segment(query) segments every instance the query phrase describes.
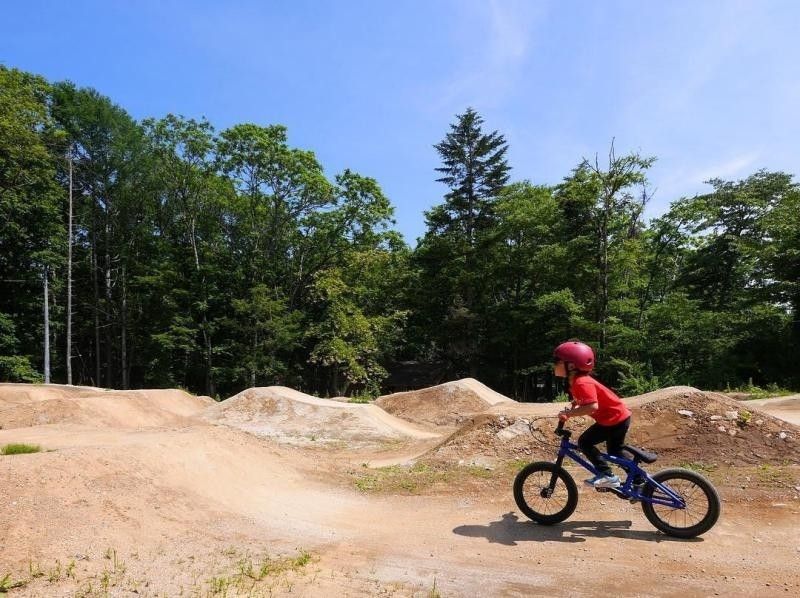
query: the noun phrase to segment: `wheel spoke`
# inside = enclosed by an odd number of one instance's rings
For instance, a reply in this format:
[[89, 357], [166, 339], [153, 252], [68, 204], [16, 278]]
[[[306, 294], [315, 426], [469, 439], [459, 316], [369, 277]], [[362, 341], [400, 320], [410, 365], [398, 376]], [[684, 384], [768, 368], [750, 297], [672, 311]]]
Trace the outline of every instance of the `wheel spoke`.
[[[704, 488], [690, 480], [679, 478], [674, 478], [660, 482], [683, 500], [686, 506], [682, 509], [674, 508], [666, 505], [652, 504], [653, 510], [657, 516], [671, 527], [684, 529], [692, 527], [702, 521], [709, 509], [709, 498], [706, 494]], [[666, 493], [656, 490], [653, 497], [669, 500], [670, 496]]]
[[[538, 523], [547, 525], [557, 523], [564, 520], [571, 515], [577, 505], [578, 493], [573, 479], [565, 470], [552, 463], [546, 462], [529, 464], [521, 470], [514, 482], [514, 498], [521, 511], [527, 516]], [[554, 484], [550, 491], [551, 479]]]

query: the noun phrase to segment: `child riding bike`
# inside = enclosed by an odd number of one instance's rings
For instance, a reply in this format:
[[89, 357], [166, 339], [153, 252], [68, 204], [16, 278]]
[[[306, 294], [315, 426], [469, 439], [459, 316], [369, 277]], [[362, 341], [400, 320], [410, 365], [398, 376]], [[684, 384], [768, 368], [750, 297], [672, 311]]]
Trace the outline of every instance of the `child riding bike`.
[[621, 483], [619, 477], [614, 475], [607, 462], [602, 458], [596, 444], [606, 441], [608, 455], [620, 456], [631, 421], [631, 412], [617, 395], [598, 381], [589, 375], [595, 365], [595, 356], [593, 350], [584, 343], [576, 341], [567, 341], [557, 346], [553, 354], [555, 360], [554, 373], [557, 377], [567, 378], [567, 390], [571, 400], [571, 407], [560, 412], [559, 419], [565, 421], [572, 417], [587, 415], [593, 418], [596, 422], [582, 433], [578, 440], [578, 445], [600, 474], [585, 481], [594, 488], [618, 488]]

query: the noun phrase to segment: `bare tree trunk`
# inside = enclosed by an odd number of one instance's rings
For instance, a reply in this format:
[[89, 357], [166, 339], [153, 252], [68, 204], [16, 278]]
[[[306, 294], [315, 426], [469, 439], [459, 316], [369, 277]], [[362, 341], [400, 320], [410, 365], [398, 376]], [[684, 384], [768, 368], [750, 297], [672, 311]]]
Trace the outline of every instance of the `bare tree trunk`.
[[97, 245], [97, 221], [96, 206], [93, 199], [93, 223], [91, 239], [92, 251], [91, 262], [94, 302], [94, 326], [95, 348], [95, 386], [102, 387], [101, 372], [101, 356], [100, 333], [99, 308], [99, 286], [97, 274], [98, 270]]
[[105, 229], [105, 247], [104, 266], [105, 270], [104, 274], [105, 282], [105, 335], [104, 333], [106, 348], [106, 383], [109, 388], [113, 387], [112, 360], [112, 319], [111, 321], [112, 301], [111, 266], [110, 243], [110, 224], [109, 219], [108, 206], [106, 206]]
[[44, 376], [46, 385], [50, 383], [50, 342], [49, 309], [49, 297], [48, 282], [49, 274], [47, 266], [45, 266], [44, 271]]
[[252, 363], [251, 378], [251, 382], [250, 386], [255, 388], [256, 382], [256, 360], [257, 356], [258, 336], [257, 330], [254, 330], [253, 339], [253, 352], [252, 357], [253, 361]]
[[601, 257], [601, 294], [600, 317], [601, 330], [600, 331], [600, 348], [604, 349], [606, 345], [606, 326], [608, 314], [609, 292], [609, 263], [608, 252], [609, 246], [608, 231], [609, 211], [610, 209], [608, 197], [605, 203], [602, 220], [601, 243], [602, 250]]
[[126, 267], [123, 262], [121, 274], [122, 280], [121, 322], [121, 357], [122, 383], [122, 389], [128, 389], [129, 384], [128, 377], [127, 348], [127, 290]]
[[73, 234], [73, 180], [72, 157], [71, 149], [70, 147], [69, 164], [69, 198], [68, 221], [68, 257], [67, 280], [67, 306], [66, 351], [66, 364], [67, 384], [72, 385], [72, 364], [71, 360], [72, 336], [72, 256]]
[[[206, 365], [205, 380], [206, 394], [213, 397], [216, 393], [212, 373], [212, 360], [213, 352], [211, 339], [205, 307], [202, 314], [202, 328], [206, 357]], [[196, 272], [200, 275], [199, 253], [196, 242], [194, 217], [192, 218], [190, 228], [190, 241], [192, 246], [196, 268]], [[201, 283], [204, 302], [207, 305], [208, 296], [204, 276], [201, 276]]]

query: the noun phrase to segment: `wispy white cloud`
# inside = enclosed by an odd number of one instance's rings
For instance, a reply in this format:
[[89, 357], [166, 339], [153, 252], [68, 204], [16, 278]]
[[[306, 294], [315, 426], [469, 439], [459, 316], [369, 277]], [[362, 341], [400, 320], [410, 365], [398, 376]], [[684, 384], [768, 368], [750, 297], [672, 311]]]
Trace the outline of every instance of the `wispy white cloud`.
[[436, 100], [433, 107], [438, 110], [460, 110], [466, 105], [485, 107], [498, 105], [513, 92], [529, 53], [537, 25], [545, 15], [544, 4], [527, 2], [523, 0], [490, 0], [490, 2], [458, 3], [456, 9], [461, 11], [461, 27], [471, 29], [470, 34], [462, 37], [475, 47], [465, 48], [463, 63], [454, 68], [454, 73], [432, 92]]
[[657, 172], [651, 177], [653, 196], [654, 201], [650, 203], [647, 210], [650, 216], [654, 216], [665, 212], [670, 203], [682, 197], [689, 197], [693, 195], [710, 191], [706, 181], [717, 178], [725, 180], [731, 180], [746, 177], [759, 167], [763, 156], [762, 151], [749, 151], [733, 155], [721, 161], [708, 164], [697, 165], [661, 164], [658, 170], [670, 173], [665, 176], [659, 176]]
[[726, 179], [738, 176], [755, 165], [760, 155], [758, 151], [754, 151], [736, 156], [721, 162], [695, 170], [688, 175], [685, 179], [687, 184], [699, 184], [714, 178]]

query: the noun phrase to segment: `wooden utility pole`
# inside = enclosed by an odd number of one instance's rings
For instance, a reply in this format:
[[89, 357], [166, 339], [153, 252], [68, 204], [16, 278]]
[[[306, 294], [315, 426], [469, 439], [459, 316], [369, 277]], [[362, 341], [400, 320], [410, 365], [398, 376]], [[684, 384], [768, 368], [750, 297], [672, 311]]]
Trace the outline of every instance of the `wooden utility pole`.
[[72, 152], [72, 146], [70, 146], [69, 157], [69, 193], [68, 228], [68, 257], [67, 280], [67, 317], [66, 340], [67, 345], [66, 354], [66, 362], [67, 384], [72, 385], [72, 379], [71, 351], [72, 339], [72, 257], [73, 235], [72, 225], [73, 213], [73, 175]]
[[44, 369], [45, 383], [50, 384], [50, 357], [49, 334], [49, 302], [48, 281], [49, 275], [47, 265], [44, 268]]

